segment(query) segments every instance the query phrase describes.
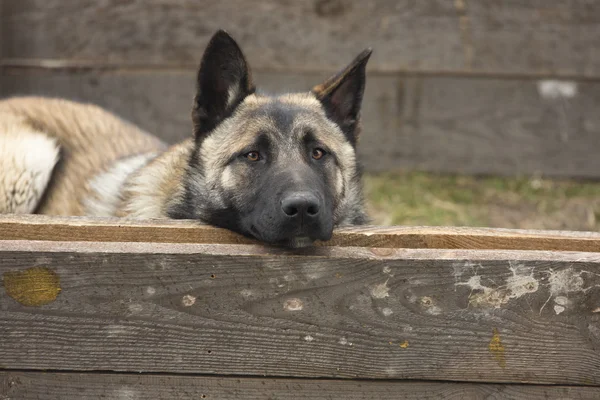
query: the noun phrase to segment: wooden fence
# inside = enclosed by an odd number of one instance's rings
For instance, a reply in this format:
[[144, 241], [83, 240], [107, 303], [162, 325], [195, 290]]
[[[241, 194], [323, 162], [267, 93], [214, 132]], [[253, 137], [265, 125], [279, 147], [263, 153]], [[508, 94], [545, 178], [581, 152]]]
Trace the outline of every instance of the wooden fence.
[[535, 399], [600, 399], [600, 233], [589, 233], [457, 228], [361, 228], [337, 230], [332, 241], [297, 251], [262, 246], [229, 232], [184, 221], [132, 221], [97, 219], [1, 216], [0, 225], [0, 399], [186, 399], [285, 399], [294, 398], [317, 399], [438, 399], [520, 398]]
[[240, 41], [256, 73], [257, 83], [268, 91], [306, 90], [346, 63], [365, 46], [376, 48], [369, 66], [369, 80], [364, 107], [365, 131], [360, 150], [367, 171], [403, 168], [478, 174], [534, 174], [596, 178], [600, 177], [600, 112], [600, 52], [600, 2], [581, 0], [537, 0], [533, 1], [455, 0], [322, 0], [300, 1], [258, 0], [209, 1], [205, 0], [160, 1], [132, 0], [0, 0], [0, 96], [23, 94], [44, 94], [94, 102], [110, 109], [173, 143], [191, 134], [189, 112], [194, 84], [194, 73], [208, 38], [218, 27], [227, 29]]

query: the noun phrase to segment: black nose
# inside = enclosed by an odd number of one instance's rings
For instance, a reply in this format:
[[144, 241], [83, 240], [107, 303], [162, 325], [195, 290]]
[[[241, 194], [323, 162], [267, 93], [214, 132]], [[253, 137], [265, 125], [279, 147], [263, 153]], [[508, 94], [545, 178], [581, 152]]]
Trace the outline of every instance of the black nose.
[[308, 192], [299, 192], [286, 195], [281, 202], [281, 206], [284, 213], [289, 217], [307, 217], [311, 218], [317, 216], [319, 213], [320, 208], [319, 204], [319, 200], [315, 195]]

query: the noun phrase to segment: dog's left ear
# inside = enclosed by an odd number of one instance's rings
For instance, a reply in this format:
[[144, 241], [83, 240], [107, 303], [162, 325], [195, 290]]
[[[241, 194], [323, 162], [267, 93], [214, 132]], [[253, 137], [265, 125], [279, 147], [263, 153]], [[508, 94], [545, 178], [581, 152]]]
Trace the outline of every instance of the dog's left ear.
[[338, 124], [347, 137], [350, 142], [355, 145], [358, 138], [358, 131], [357, 126], [359, 122], [361, 105], [366, 82], [366, 66], [372, 52], [372, 48], [368, 48], [361, 53], [344, 69], [321, 84], [313, 87], [312, 92], [322, 104], [327, 113], [328, 117]]
[[192, 115], [196, 140], [213, 130], [219, 123], [232, 114], [245, 97], [255, 92], [255, 88], [252, 82], [251, 72], [246, 60], [240, 48], [233, 38], [225, 30], [218, 30], [211, 39], [204, 53], [198, 73], [197, 80], [197, 91], [194, 101]]

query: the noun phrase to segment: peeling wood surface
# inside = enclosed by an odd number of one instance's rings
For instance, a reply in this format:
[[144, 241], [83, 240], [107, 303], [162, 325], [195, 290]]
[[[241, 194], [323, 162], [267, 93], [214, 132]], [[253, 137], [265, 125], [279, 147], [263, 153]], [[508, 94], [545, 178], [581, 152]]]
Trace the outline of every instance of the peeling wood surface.
[[105, 374], [48, 373], [0, 371], [0, 398], [27, 400], [46, 400], [113, 399], [149, 399], [153, 400], [192, 399], [234, 400], [241, 399], [283, 399], [338, 400], [381, 399], [432, 400], [441, 398], [451, 400], [507, 399], [558, 400], [596, 400], [600, 395], [600, 388], [559, 386], [502, 385], [426, 382], [388, 382], [329, 380], [205, 377], [171, 376], [159, 375]]
[[6, 57], [16, 59], [90, 60], [101, 64], [195, 66], [211, 34], [219, 28], [228, 29], [239, 41], [256, 69], [332, 71], [365, 47], [376, 47], [371, 66], [374, 71], [392, 72], [405, 71], [440, 71], [467, 73], [575, 75], [600, 78], [600, 55], [596, 50], [600, 35], [600, 4], [584, 0], [503, 1], [481, 0], [476, 1], [408, 0], [397, 1], [381, 0], [358, 2], [347, 0], [318, 0], [299, 2], [269, 0], [216, 2], [191, 0], [179, 1], [107, 1], [22, 0], [4, 2], [4, 24], [1, 34], [12, 33], [5, 47]]
[[[596, 178], [600, 176], [600, 159], [597, 154], [600, 119], [600, 82], [507, 79], [436, 76], [425, 77], [402, 75], [378, 76], [371, 74], [368, 79], [362, 115], [364, 128], [358, 148], [360, 159], [367, 171], [382, 171], [410, 169], [471, 174], [528, 175], [539, 173], [545, 176]], [[40, 71], [6, 69], [3, 79], [3, 96], [20, 95], [38, 95], [55, 96], [95, 103], [112, 111], [171, 143], [188, 138], [192, 131], [190, 110], [194, 88], [194, 69], [171, 71]], [[257, 85], [269, 93], [280, 93], [286, 91], [305, 91], [328, 76], [326, 72], [305, 74], [287, 72], [255, 73]]]
[[[345, 378], [407, 379], [558, 384], [600, 385], [600, 253], [571, 252], [396, 249], [384, 252], [360, 248], [324, 247], [294, 252], [249, 245], [1, 241], [0, 246], [0, 275], [22, 273], [21, 296], [15, 299], [13, 286], [0, 288], [0, 368], [147, 372]], [[23, 299], [37, 294], [39, 280], [29, 279], [31, 269], [52, 271], [59, 279], [57, 300], [37, 307], [23, 305]]]
[[[566, 251], [600, 252], [600, 233], [592, 232], [548, 231], [488, 228], [444, 227], [398, 227], [359, 226], [337, 229], [330, 241], [317, 243], [318, 246], [358, 247], [377, 248], [468, 249], [541, 250]], [[0, 240], [71, 241], [192, 243], [209, 244], [256, 244], [256, 242], [227, 230], [199, 224], [190, 220], [154, 220], [150, 221], [109, 218], [65, 217], [51, 217], [39, 215], [6, 215], [0, 215]]]

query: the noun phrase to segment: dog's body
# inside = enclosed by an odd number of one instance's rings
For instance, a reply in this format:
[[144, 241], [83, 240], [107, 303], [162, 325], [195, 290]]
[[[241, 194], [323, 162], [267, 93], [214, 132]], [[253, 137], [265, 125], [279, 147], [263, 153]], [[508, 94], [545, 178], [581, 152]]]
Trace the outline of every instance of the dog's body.
[[140, 218], [187, 218], [230, 229], [266, 242], [302, 246], [317, 239], [328, 240], [334, 226], [364, 223], [365, 218], [359, 172], [355, 158], [355, 146], [359, 131], [359, 112], [365, 81], [365, 66], [371, 51], [363, 52], [348, 68], [307, 93], [266, 96], [255, 93], [249, 69], [239, 47], [226, 33], [219, 31], [207, 47], [198, 75], [198, 89], [193, 107], [194, 137], [170, 148], [153, 136], [95, 106], [54, 99], [26, 97], [0, 101], [0, 213], [36, 213], [58, 215], [114, 216]]
[[123, 205], [115, 202], [115, 194], [121, 191], [128, 175], [150, 157], [167, 148], [159, 140], [105, 111], [95, 106], [62, 100], [31, 97], [23, 97], [0, 101], [0, 204], [0, 212], [29, 213], [75, 216], [88, 215], [107, 216], [116, 215]]

